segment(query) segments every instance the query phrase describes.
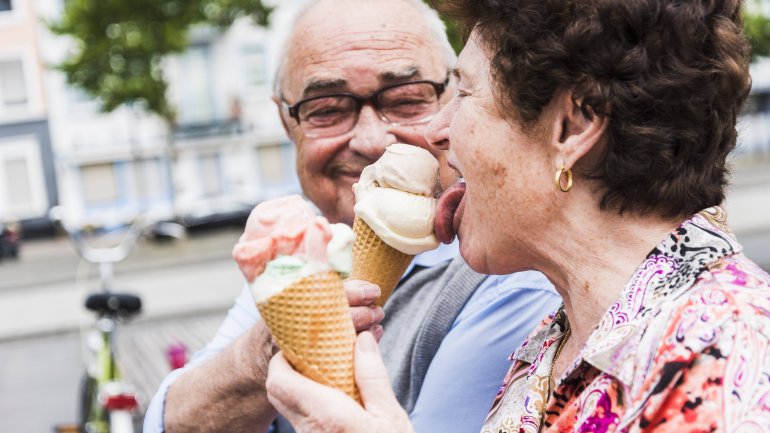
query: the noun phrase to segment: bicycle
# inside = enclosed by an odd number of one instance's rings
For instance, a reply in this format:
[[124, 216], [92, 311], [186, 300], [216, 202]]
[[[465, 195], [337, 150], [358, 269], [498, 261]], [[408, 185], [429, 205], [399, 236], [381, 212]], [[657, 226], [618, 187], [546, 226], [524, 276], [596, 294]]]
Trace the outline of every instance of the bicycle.
[[97, 315], [95, 332], [84, 346], [88, 348], [91, 356], [86, 361], [86, 367], [79, 392], [78, 427], [81, 433], [134, 433], [134, 414], [139, 410], [139, 402], [133, 385], [122, 376], [116, 362], [114, 338], [119, 323], [129, 320], [141, 312], [142, 300], [136, 295], [113, 292], [114, 264], [125, 259], [140, 238], [150, 233], [159, 236], [177, 238], [184, 237], [184, 228], [178, 224], [166, 222], [151, 222], [141, 217], [134, 221], [117, 245], [105, 247], [94, 247], [86, 243], [82, 232], [69, 227], [62, 217], [62, 209], [54, 206], [49, 213], [50, 221], [65, 231], [78, 254], [84, 261], [98, 266], [101, 292], [89, 294], [83, 306]]

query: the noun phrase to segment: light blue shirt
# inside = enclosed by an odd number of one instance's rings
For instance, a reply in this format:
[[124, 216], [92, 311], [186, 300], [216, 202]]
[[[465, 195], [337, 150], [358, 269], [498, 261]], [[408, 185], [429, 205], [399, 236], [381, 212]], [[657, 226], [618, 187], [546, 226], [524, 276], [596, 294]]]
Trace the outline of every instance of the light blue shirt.
[[[505, 276], [489, 276], [484, 280], [465, 305], [442, 342], [428, 369], [418, 398], [410, 416], [416, 433], [467, 433], [480, 431], [483, 421], [507, 370], [511, 364], [508, 358], [540, 320], [560, 306], [561, 300], [545, 277], [538, 272], [528, 271]], [[163, 433], [163, 413], [165, 396], [169, 386], [180, 374], [203, 363], [221, 351], [249, 329], [260, 319], [250, 291], [245, 287], [212, 341], [203, 349], [195, 354], [188, 365], [169, 374], [159, 388], [146, 413], [143, 432], [148, 433]], [[429, 267], [448, 261], [458, 254], [458, 247], [456, 243], [416, 256], [413, 264]]]

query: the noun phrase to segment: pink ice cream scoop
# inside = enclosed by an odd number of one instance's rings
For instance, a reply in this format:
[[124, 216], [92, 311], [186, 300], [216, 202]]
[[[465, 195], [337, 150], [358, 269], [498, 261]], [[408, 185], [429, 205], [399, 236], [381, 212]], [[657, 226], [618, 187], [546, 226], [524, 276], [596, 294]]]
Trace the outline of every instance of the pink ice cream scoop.
[[253, 282], [256, 277], [263, 272], [267, 263], [280, 255], [292, 255], [299, 256], [308, 261], [326, 262], [326, 247], [332, 235], [328, 221], [323, 217], [316, 215], [308, 203], [298, 195], [292, 195], [260, 203], [253, 209], [247, 221], [245, 231], [234, 248], [232, 254], [241, 271], [249, 282]]

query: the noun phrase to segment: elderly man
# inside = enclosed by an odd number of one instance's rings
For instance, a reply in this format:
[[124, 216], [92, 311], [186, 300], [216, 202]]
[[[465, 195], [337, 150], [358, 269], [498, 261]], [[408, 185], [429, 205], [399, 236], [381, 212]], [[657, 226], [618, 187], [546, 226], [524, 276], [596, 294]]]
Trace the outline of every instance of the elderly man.
[[[352, 224], [354, 199], [351, 187], [364, 167], [377, 159], [388, 145], [400, 142], [431, 149], [422, 135], [427, 122], [452, 95], [447, 85], [448, 73], [455, 59], [439, 17], [419, 0], [314, 0], [299, 14], [278, 72], [275, 98], [284, 127], [297, 148], [297, 168], [303, 191], [330, 221]], [[357, 281], [345, 284], [357, 329], [369, 329], [382, 338], [380, 343], [398, 399], [410, 414], [417, 432], [478, 432], [487, 409], [485, 402], [491, 400], [508, 365], [507, 357], [546, 312], [555, 310], [561, 301], [541, 274], [526, 272], [504, 277], [485, 277], [475, 273], [458, 257], [456, 244], [418, 256], [383, 311], [371, 305], [380, 292], [376, 286]], [[283, 421], [274, 422], [277, 414], [266, 398], [265, 377], [272, 351], [271, 340], [246, 289], [214, 339], [186, 368], [171, 375], [161, 386], [147, 413], [144, 432], [265, 432], [271, 424], [280, 433], [291, 428]], [[436, 154], [444, 167], [441, 180], [446, 184], [456, 180], [440, 154]]]

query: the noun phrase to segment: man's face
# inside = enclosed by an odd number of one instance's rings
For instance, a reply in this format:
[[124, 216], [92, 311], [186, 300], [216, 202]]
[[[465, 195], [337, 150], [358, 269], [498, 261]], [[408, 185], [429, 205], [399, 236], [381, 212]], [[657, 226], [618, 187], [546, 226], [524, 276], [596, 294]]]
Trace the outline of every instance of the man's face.
[[[343, 0], [322, 3], [306, 13], [298, 24], [283, 71], [282, 98], [290, 105], [309, 97], [334, 93], [350, 93], [361, 96], [367, 96], [388, 85], [417, 80], [445, 81], [447, 74], [446, 59], [430, 34], [420, 14], [411, 6], [400, 1], [386, 2], [361, 2]], [[290, 137], [297, 147], [297, 171], [304, 193], [330, 221], [352, 224], [354, 200], [352, 184], [357, 182], [362, 169], [379, 158], [388, 145], [399, 142], [422, 147], [429, 150], [443, 162], [443, 155], [428, 145], [423, 135], [427, 123], [398, 126], [383, 121], [369, 103], [361, 109], [357, 121], [350, 131], [331, 136], [321, 137], [306, 133], [296, 120], [281, 109], [282, 120]], [[442, 103], [451, 98], [450, 91], [445, 91], [441, 99]]]

